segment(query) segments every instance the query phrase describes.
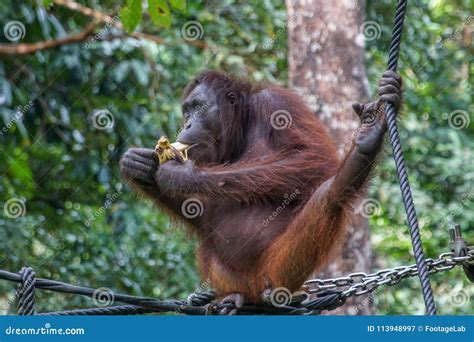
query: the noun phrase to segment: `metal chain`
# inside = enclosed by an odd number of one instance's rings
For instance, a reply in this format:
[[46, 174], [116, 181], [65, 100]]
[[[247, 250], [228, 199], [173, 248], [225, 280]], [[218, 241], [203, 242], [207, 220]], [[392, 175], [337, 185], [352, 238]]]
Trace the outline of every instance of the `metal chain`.
[[[419, 275], [416, 263], [408, 266], [402, 266], [381, 270], [377, 272], [368, 274], [363, 272], [352, 273], [344, 277], [325, 279], [314, 279], [306, 281], [303, 286], [304, 290], [311, 294], [321, 294], [328, 290], [336, 290], [341, 291], [342, 297], [346, 298], [354, 296], [360, 296], [374, 291], [379, 287], [385, 285], [393, 285], [397, 284], [402, 280], [409, 277], [413, 277]], [[468, 246], [466, 256], [456, 256], [454, 252], [441, 253], [437, 259], [433, 259], [429, 258], [425, 260], [426, 266], [429, 274], [433, 274], [449, 270], [458, 265], [463, 265], [474, 262], [474, 246]]]
[[[345, 277], [334, 278], [322, 280], [316, 279], [306, 281], [302, 288], [306, 293], [294, 294], [289, 304], [282, 306], [269, 306], [267, 302], [260, 305], [246, 305], [238, 310], [238, 314], [264, 314], [311, 315], [318, 314], [323, 310], [332, 310], [344, 304], [349, 297], [362, 295], [373, 292], [383, 285], [394, 285], [406, 278], [418, 275], [418, 267], [414, 264], [407, 266], [401, 266], [367, 274], [363, 272], [353, 273]], [[174, 312], [194, 315], [215, 314], [224, 307], [235, 308], [232, 304], [222, 304], [212, 303], [216, 295], [211, 291], [204, 293], [199, 293], [189, 296], [187, 301], [173, 300], [157, 300], [152, 298], [136, 297], [113, 292], [114, 302], [130, 304], [100, 308], [88, 308], [57, 312], [40, 313], [46, 315], [130, 315], [154, 312]], [[23, 315], [35, 315], [34, 302], [34, 288], [93, 297], [97, 289], [88, 288], [46, 279], [35, 278], [32, 268], [23, 268], [20, 274], [0, 270], [0, 279], [12, 281], [22, 284], [16, 295], [19, 302], [18, 314]], [[457, 248], [453, 238], [451, 244], [452, 252], [443, 253], [436, 259], [426, 259], [425, 263], [429, 274], [450, 270], [456, 266], [462, 265], [469, 279], [474, 278], [474, 246], [467, 246], [462, 242], [462, 249]], [[308, 301], [308, 294], [316, 294], [316, 298]], [[458, 230], [457, 240], [463, 239]]]

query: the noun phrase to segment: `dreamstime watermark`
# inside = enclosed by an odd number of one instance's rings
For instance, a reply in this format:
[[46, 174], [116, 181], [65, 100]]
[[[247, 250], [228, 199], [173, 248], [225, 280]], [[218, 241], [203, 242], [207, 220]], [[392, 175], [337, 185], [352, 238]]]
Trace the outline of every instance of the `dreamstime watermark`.
[[471, 296], [468, 290], [464, 289], [456, 290], [458, 289], [453, 289], [450, 293], [449, 301], [453, 306], [460, 307], [468, 306], [470, 302], [470, 298]]
[[34, 280], [34, 278], [28, 278], [26, 282], [22, 283], [20, 283], [13, 297], [8, 300], [8, 306], [9, 306], [13, 305], [16, 300], [24, 294], [26, 290], [30, 287]]
[[6, 335], [26, 335], [24, 336], [33, 335], [85, 335], [85, 329], [81, 328], [53, 328], [50, 323], [44, 323], [44, 327], [34, 328], [33, 327], [27, 328], [23, 327], [19, 328], [8, 326], [4, 331]]
[[446, 39], [442, 39], [438, 42], [437, 47], [437, 48], [444, 49], [446, 48], [447, 43], [455, 39], [459, 36], [461, 35], [465, 28], [471, 24], [474, 20], [474, 15], [470, 15], [468, 18], [463, 21], [459, 28], [455, 29], [453, 33], [449, 35]]
[[448, 123], [451, 128], [456, 130], [460, 130], [468, 127], [470, 123], [470, 116], [468, 112], [463, 110], [458, 110], [453, 111], [449, 113], [447, 117], [448, 119]]
[[387, 286], [388, 285], [381, 285], [376, 288], [370, 291], [360, 303], [355, 307], [351, 307], [348, 311], [350, 315], [356, 315], [365, 308], [369, 306], [374, 300], [379, 292]]
[[114, 292], [110, 289], [105, 287], [101, 287], [94, 290], [92, 297], [92, 300], [94, 304], [98, 307], [104, 307], [109, 306], [114, 303], [115, 297]]
[[196, 198], [188, 198], [183, 202], [181, 208], [182, 215], [189, 219], [192, 219], [202, 215], [204, 211], [204, 207], [202, 201]]
[[[207, 112], [213, 102], [214, 101], [208, 100], [206, 100], [204, 104], [199, 105], [199, 106], [196, 111], [195, 110], [192, 117], [186, 120], [185, 125], [184, 125], [179, 129], [178, 129], [174, 135], [174, 140], [176, 140], [179, 135], [186, 127], [186, 126], [191, 125], [193, 121], [200, 117], [203, 114]], [[183, 114], [185, 114], [185, 110], [187, 110], [188, 109], [183, 109]]]
[[195, 41], [202, 38], [204, 33], [204, 29], [201, 23], [197, 21], [187, 21], [181, 28], [181, 34], [183, 39], [187, 41]]
[[95, 110], [92, 115], [92, 122], [94, 127], [99, 130], [109, 130], [113, 128], [115, 124], [115, 120], [113, 114], [109, 111], [106, 109], [101, 109], [99, 110]]
[[209, 278], [208, 279], [200, 284], [195, 290], [194, 293], [201, 293], [210, 291], [212, 289], [211, 286], [211, 282]]
[[270, 222], [274, 221], [277, 216], [286, 208], [287, 208], [289, 204], [295, 200], [300, 193], [299, 189], [296, 189], [294, 192], [289, 195], [287, 194], [284, 195], [284, 199], [278, 207], [267, 218], [263, 220], [263, 225], [264, 227], [269, 226]]
[[25, 202], [23, 199], [17, 198], [11, 198], [5, 202], [3, 207], [5, 216], [9, 218], [15, 219], [25, 215], [26, 213], [26, 207]]
[[94, 43], [103, 39], [104, 36], [109, 32], [111, 28], [115, 26], [120, 19], [120, 18], [119, 14], [110, 19], [112, 20], [107, 21], [103, 28], [97, 33], [94, 36], [91, 40], [87, 41], [84, 45], [85, 49], [89, 49], [92, 45]]
[[292, 299], [292, 293], [288, 288], [284, 287], [277, 287], [272, 290], [269, 297], [271, 304], [276, 307], [282, 307], [286, 306], [290, 304]]
[[21, 21], [15, 21], [17, 20], [13, 21], [10, 21], [5, 24], [3, 30], [5, 38], [9, 40], [10, 41], [15, 42], [19, 40], [24, 38], [26, 34], [26, 29], [24, 25]]
[[211, 291], [212, 289], [210, 282], [210, 279], [208, 278], [197, 287], [195, 289], [187, 298], [185, 303], [180, 305], [175, 310], [176, 313], [181, 313], [182, 311], [186, 306], [185, 304], [193, 307], [196, 297], [203, 293]]
[[30, 100], [26, 105], [17, 107], [17, 110], [11, 119], [4, 125], [0, 131], [0, 136], [4, 135], [14, 124], [18, 122], [22, 122], [27, 111], [31, 109], [34, 103]]
[[377, 120], [380, 116], [384, 114], [385, 110], [385, 104], [381, 104], [374, 110], [370, 112], [364, 113], [365, 109], [365, 105], [361, 107], [360, 112], [355, 113], [359, 116], [360, 122], [359, 126], [354, 130], [352, 135], [352, 139], [356, 139], [360, 133], [365, 131], [369, 128], [377, 124]]
[[211, 291], [212, 287], [211, 289], [210, 279], [207, 279], [207, 280], [203, 282], [198, 286], [197, 286], [193, 292], [194, 293], [189, 294], [186, 301], [188, 305], [193, 305], [193, 298], [197, 295], [207, 292]]
[[273, 128], [277, 130], [283, 130], [288, 128], [291, 127], [292, 123], [292, 117], [291, 115], [288, 111], [281, 109], [273, 112], [270, 117], [270, 123]]
[[359, 28], [359, 32], [363, 34], [365, 41], [371, 41], [380, 38], [382, 31], [380, 24], [379, 24], [375, 21], [365, 21]]
[[368, 199], [364, 199], [354, 211], [355, 214], [358, 214], [366, 218], [368, 218], [374, 215], [380, 215], [381, 211], [381, 206], [380, 202], [375, 199], [371, 198], [366, 198]]
[[206, 101], [205, 103], [198, 106], [198, 107], [193, 109], [193, 113], [192, 117], [187, 120], [185, 124], [185, 126], [190, 125], [193, 121], [197, 119], [207, 112], [211, 105], [211, 101]]
[[278, 28], [276, 32], [272, 35], [267, 40], [263, 45], [263, 49], [269, 49], [274, 41], [279, 37], [286, 32], [290, 23], [296, 21], [297, 17], [298, 16], [294, 15], [292, 17], [288, 19], [283, 27]]
[[89, 228], [92, 222], [93, 222], [99, 217], [108, 209], [110, 208], [112, 204], [116, 201], [119, 196], [123, 193], [119, 190], [106, 199], [103, 206], [101, 206], [98, 210], [94, 212], [94, 214], [85, 221], [85, 225]]
[[463, 211], [463, 208], [468, 208], [470, 203], [474, 200], [474, 193], [468, 193], [470, 194], [463, 195], [461, 199], [460, 204], [456, 205], [449, 213], [447, 217], [444, 218], [441, 222], [441, 226], [444, 227], [452, 223], [453, 218], [458, 215]]

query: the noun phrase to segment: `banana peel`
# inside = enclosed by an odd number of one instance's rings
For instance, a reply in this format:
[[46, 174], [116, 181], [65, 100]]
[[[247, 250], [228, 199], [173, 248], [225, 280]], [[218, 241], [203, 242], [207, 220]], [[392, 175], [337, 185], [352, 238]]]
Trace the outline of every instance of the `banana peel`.
[[191, 146], [189, 145], [178, 142], [172, 143], [165, 137], [161, 137], [158, 141], [155, 147], [155, 151], [158, 158], [159, 164], [161, 165], [170, 160], [174, 160], [181, 163], [185, 163], [183, 162], [188, 160], [187, 149]]

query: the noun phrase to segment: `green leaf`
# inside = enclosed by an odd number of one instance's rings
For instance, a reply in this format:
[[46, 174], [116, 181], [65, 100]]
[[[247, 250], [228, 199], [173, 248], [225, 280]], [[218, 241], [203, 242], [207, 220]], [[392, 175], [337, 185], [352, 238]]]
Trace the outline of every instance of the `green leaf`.
[[42, 0], [42, 3], [43, 7], [47, 8], [51, 7], [52, 3], [53, 5], [53, 0]]
[[123, 24], [127, 32], [133, 32], [140, 22], [142, 17], [142, 7], [141, 0], [127, 0], [127, 6], [123, 8], [120, 12], [120, 17]]
[[16, 148], [13, 157], [7, 161], [8, 167], [12, 177], [12, 179], [16, 179], [22, 186], [22, 193], [24, 194], [28, 193], [33, 187], [33, 174], [29, 164], [29, 158], [28, 154], [24, 153], [18, 148]]
[[169, 0], [171, 7], [181, 11], [184, 11], [186, 8], [186, 0]]
[[159, 27], [165, 28], [169, 28], [171, 25], [171, 20], [170, 9], [166, 1], [167, 0], [148, 0], [149, 9], [149, 13], [154, 24]]

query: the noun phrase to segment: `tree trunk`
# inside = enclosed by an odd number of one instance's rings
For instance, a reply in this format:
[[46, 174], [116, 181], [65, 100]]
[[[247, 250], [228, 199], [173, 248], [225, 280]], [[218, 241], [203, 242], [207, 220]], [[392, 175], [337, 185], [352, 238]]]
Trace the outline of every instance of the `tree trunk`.
[[[363, 102], [368, 100], [369, 94], [368, 85], [364, 63], [364, 37], [360, 30], [364, 20], [365, 1], [337, 0], [333, 1], [315, 0], [286, 0], [288, 16], [289, 62], [289, 78], [290, 86], [302, 95], [309, 106], [328, 127], [338, 145], [341, 156], [350, 145], [354, 130], [358, 124], [358, 119], [351, 107], [353, 102]], [[348, 227], [348, 234], [341, 251], [325, 269], [313, 275], [318, 278], [339, 277], [358, 271], [369, 271], [371, 267], [370, 239], [367, 221], [364, 217], [354, 214]], [[363, 296], [356, 299], [350, 299], [345, 306], [328, 313], [330, 314], [369, 314], [373, 312], [372, 305]]]

